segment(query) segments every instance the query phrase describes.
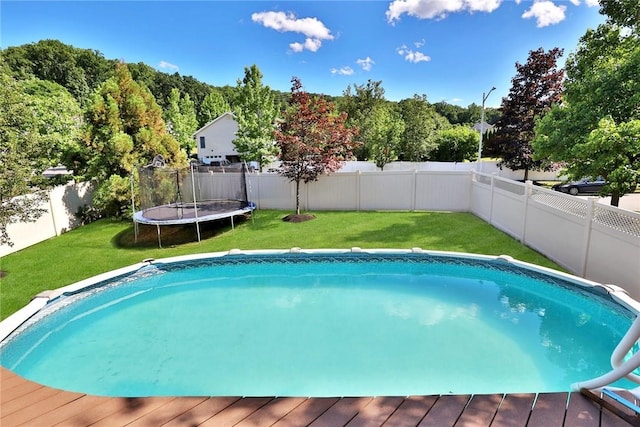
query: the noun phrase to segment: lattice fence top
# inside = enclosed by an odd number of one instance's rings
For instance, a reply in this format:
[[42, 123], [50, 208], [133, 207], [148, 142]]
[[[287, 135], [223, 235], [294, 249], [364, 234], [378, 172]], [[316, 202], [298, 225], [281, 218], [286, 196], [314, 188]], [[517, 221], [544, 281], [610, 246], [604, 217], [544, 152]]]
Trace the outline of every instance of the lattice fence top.
[[635, 214], [632, 212], [626, 212], [613, 209], [607, 206], [599, 205], [595, 205], [593, 220], [594, 222], [628, 234], [635, 237], [640, 237], [640, 214]]
[[[621, 210], [610, 206], [598, 203], [594, 203], [593, 214], [591, 219], [593, 222], [630, 235], [636, 237], [640, 237], [640, 214], [628, 211]], [[581, 218], [586, 218], [588, 214], [588, 205], [591, 201], [575, 197], [562, 194], [547, 190], [533, 188], [531, 198], [537, 202], [551, 207], [559, 211]]]
[[586, 218], [587, 214], [587, 205], [588, 201], [573, 196], [569, 197], [565, 195], [547, 190], [533, 188], [531, 198], [537, 202], [551, 207], [565, 213], [581, 218]]

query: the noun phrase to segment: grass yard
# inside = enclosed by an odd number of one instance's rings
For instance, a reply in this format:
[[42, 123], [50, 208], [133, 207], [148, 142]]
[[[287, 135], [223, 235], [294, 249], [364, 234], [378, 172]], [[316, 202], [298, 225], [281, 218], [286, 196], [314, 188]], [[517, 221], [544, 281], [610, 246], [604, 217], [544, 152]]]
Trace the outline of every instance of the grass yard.
[[0, 269], [4, 275], [0, 283], [0, 320], [5, 318], [25, 305], [39, 292], [64, 286], [100, 273], [139, 262], [146, 258], [161, 258], [196, 253], [226, 251], [235, 248], [241, 249], [334, 248], [338, 249], [360, 247], [365, 249], [382, 248], [407, 248], [420, 247], [427, 250], [453, 251], [497, 255], [506, 254], [520, 260], [552, 268], [561, 269], [556, 264], [469, 213], [423, 212], [315, 212], [315, 220], [299, 223], [284, 222], [281, 218], [291, 212], [268, 210], [256, 211], [253, 218], [242, 221], [232, 230], [229, 222], [200, 224], [204, 241], [197, 243], [195, 226], [175, 226], [161, 228], [163, 247], [158, 249], [156, 227], [141, 226], [139, 243], [135, 242], [132, 223], [109, 220], [101, 220], [4, 257], [0, 262]]

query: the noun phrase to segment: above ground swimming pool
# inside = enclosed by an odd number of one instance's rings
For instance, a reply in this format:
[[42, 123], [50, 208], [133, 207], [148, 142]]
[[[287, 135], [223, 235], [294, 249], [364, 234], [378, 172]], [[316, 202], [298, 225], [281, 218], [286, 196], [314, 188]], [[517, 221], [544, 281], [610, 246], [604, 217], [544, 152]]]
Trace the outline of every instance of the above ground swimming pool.
[[[596, 377], [610, 370], [609, 356], [637, 315], [628, 304], [621, 304], [606, 289], [566, 275], [501, 257], [410, 251], [293, 251], [248, 251], [152, 261], [59, 290], [48, 302], [0, 344], [1, 365], [33, 381], [61, 389], [107, 396], [359, 396], [504, 393], [568, 391], [574, 382]], [[625, 379], [617, 385], [628, 386]]]

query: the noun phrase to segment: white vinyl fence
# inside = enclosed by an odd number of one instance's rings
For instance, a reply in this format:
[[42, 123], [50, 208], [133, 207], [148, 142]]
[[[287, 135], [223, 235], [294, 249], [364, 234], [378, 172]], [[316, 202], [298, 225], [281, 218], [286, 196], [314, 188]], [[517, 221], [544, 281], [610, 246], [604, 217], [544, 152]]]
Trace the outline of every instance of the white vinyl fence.
[[91, 203], [91, 188], [89, 183], [69, 183], [65, 185], [58, 186], [49, 191], [49, 200], [43, 203], [40, 207], [47, 211], [36, 222], [8, 224], [7, 231], [10, 239], [14, 246], [0, 245], [0, 257], [4, 256], [60, 234], [79, 225], [75, 215], [80, 207]]
[[598, 203], [595, 197], [584, 199], [534, 186], [530, 183], [525, 184], [490, 175], [473, 173], [470, 211], [494, 226], [548, 257], [574, 274], [600, 283], [617, 285], [625, 289], [634, 298], [640, 301], [640, 214]]
[[[494, 174], [478, 173], [455, 164], [447, 171], [441, 163], [428, 167], [399, 170], [342, 172], [320, 177], [319, 181], [301, 185], [300, 194], [301, 209], [308, 211], [331, 210], [447, 211], [470, 212], [543, 254], [576, 275], [601, 283], [617, 285], [627, 290], [633, 298], [640, 300], [640, 214], [598, 203], [593, 199], [583, 199], [535, 186], [530, 183], [522, 183]], [[79, 206], [89, 203], [90, 195], [86, 184], [70, 184], [56, 189], [51, 193], [48, 211], [37, 223], [15, 224], [9, 227], [10, 236], [15, 243], [14, 247], [0, 246], [1, 256], [59, 234], [75, 224], [73, 215]], [[295, 210], [295, 184], [276, 174], [270, 173], [247, 174], [248, 198], [261, 209]]]

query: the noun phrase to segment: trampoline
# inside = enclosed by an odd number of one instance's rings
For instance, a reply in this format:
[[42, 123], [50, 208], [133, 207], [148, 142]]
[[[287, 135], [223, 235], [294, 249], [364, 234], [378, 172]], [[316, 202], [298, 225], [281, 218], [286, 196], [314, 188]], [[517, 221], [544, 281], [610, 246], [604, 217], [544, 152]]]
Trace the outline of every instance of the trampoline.
[[[234, 217], [241, 216], [252, 213], [256, 206], [248, 200], [247, 182], [246, 177], [247, 168], [244, 164], [238, 171], [228, 172], [213, 170], [194, 170], [193, 165], [186, 169], [167, 168], [161, 157], [157, 156], [151, 164], [138, 168], [140, 210], [136, 210], [134, 201], [132, 197], [134, 228], [137, 242], [138, 234], [138, 224], [155, 225], [157, 229], [158, 245], [162, 248], [161, 233], [161, 226], [196, 224], [197, 240], [201, 240], [199, 223], [229, 218], [234, 230]], [[132, 177], [132, 191], [135, 183]]]

